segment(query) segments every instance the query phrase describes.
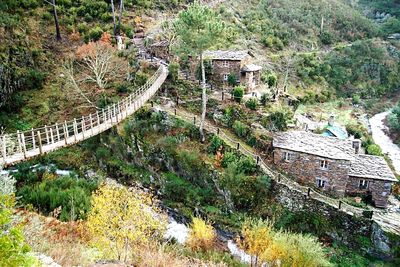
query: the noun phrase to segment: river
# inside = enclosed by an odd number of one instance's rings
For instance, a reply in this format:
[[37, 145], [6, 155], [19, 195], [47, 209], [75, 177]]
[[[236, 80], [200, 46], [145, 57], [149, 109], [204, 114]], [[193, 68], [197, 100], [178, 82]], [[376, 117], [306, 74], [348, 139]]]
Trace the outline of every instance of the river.
[[391, 111], [387, 111], [378, 114], [374, 116], [369, 120], [373, 138], [376, 144], [380, 146], [383, 152], [388, 155], [391, 160], [395, 170], [400, 175], [400, 148], [398, 145], [394, 144], [390, 137], [386, 134], [387, 128], [384, 124], [384, 120], [388, 115]]

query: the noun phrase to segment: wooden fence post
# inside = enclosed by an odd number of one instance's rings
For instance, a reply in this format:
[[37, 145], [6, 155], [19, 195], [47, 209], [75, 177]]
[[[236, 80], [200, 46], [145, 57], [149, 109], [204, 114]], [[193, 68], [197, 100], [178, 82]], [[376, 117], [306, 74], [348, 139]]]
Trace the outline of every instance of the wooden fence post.
[[217, 128], [217, 135], [221, 134], [220, 133], [220, 128]]
[[2, 150], [3, 162], [6, 163], [7, 152], [6, 139], [6, 135], [3, 135], [2, 138]]
[[47, 129], [47, 125], [45, 125], [45, 129], [46, 141], [48, 145], [49, 143], [49, 137]]
[[261, 157], [257, 156], [256, 160], [256, 164], [258, 167], [260, 159], [260, 158]]
[[60, 141], [60, 136], [58, 123], [56, 123], [55, 127], [56, 127], [57, 141]]
[[74, 119], [73, 125], [74, 131], [74, 140], [76, 143], [77, 139], [77, 122], [75, 117]]
[[26, 153], [26, 149], [25, 136], [23, 132], [21, 134], [21, 138], [23, 151], [24, 159], [28, 158], [27, 157]]
[[196, 117], [195, 115], [193, 120], [194, 126], [196, 123]]
[[18, 129], [17, 134], [18, 148], [19, 153], [22, 153], [22, 146], [21, 141], [20, 132]]
[[240, 148], [240, 143], [238, 141], [237, 146], [237, 150], [241, 149]]
[[42, 143], [42, 141], [40, 131], [37, 131], [38, 139], [39, 147], [39, 151], [40, 155], [43, 154]]
[[90, 121], [91, 135], [93, 136], [94, 135], [93, 126], [92, 115], [90, 112], [89, 117]]
[[63, 127], [64, 135], [65, 145], [68, 145], [68, 136], [69, 138], [68, 127], [67, 123], [65, 120]]
[[[116, 116], [116, 105], [114, 104], [113, 106], [114, 116], [116, 120], [116, 122], [118, 122], [118, 118]], [[112, 123], [112, 119], [111, 117], [111, 121]]]
[[342, 201], [340, 200], [339, 199], [338, 209], [340, 210], [342, 205]]
[[33, 149], [36, 149], [36, 145], [35, 138], [34, 129], [33, 128], [31, 129], [32, 143]]
[[99, 112], [97, 109], [96, 113], [97, 121], [97, 125], [100, 131], [100, 121]]
[[50, 128], [50, 133], [51, 143], [54, 144], [54, 141], [53, 130], [54, 129]]
[[307, 194], [308, 198], [309, 196], [310, 198], [311, 188], [308, 188]]
[[83, 140], [85, 139], [85, 120], [83, 115], [81, 121], [82, 132]]

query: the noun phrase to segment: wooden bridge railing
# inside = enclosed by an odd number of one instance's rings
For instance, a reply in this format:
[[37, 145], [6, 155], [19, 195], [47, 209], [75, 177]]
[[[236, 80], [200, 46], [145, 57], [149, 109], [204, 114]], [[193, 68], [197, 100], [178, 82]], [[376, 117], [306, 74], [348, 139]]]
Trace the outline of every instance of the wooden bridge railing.
[[0, 163], [6, 166], [11, 165], [24, 160], [85, 140], [109, 129], [127, 117], [131, 115], [148, 101], [158, 90], [164, 82], [168, 73], [167, 67], [161, 63], [159, 67], [153, 76], [142, 86], [133, 93], [116, 103], [88, 115], [68, 121], [26, 131], [19, 131], [16, 133], [0, 135]]

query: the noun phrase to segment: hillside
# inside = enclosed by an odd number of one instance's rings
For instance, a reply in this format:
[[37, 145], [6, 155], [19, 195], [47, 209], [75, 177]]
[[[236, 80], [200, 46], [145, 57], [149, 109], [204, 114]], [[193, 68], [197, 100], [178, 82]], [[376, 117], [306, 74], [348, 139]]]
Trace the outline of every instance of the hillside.
[[[400, 261], [400, 189], [396, 158], [381, 148], [399, 149], [394, 143], [400, 134], [400, 68], [400, 40], [393, 36], [400, 32], [400, 2], [396, 0], [213, 0], [207, 1], [167, 0], [1, 0], [0, 5], [0, 228], [0, 266], [54, 266], [175, 266], [389, 266], [398, 266]], [[300, 131], [304, 137], [288, 141], [289, 147], [277, 147], [275, 139]], [[154, 58], [153, 43], [167, 50], [165, 58]], [[371, 126], [370, 117], [384, 112], [386, 118]], [[379, 146], [373, 131], [379, 129], [386, 143]], [[204, 50], [230, 50], [209, 55], [218, 55], [203, 58]], [[155, 77], [162, 77], [155, 87]]]

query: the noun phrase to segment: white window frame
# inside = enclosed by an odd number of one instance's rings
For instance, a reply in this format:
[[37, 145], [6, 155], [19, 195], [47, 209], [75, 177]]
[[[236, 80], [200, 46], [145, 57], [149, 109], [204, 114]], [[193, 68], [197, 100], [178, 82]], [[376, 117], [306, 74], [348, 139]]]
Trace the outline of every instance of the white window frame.
[[389, 190], [391, 190], [392, 186], [392, 183], [384, 183], [384, 189]]
[[222, 65], [224, 65], [222, 66], [227, 68], [230, 67], [230, 62], [226, 60], [224, 60]]
[[294, 159], [294, 154], [291, 152], [287, 152], [285, 151], [283, 155], [283, 157], [284, 161], [289, 162]]
[[368, 189], [369, 187], [369, 181], [364, 179], [360, 179], [358, 184], [358, 188], [364, 190]]
[[229, 74], [223, 74], [223, 81], [228, 81], [229, 77]]
[[328, 165], [329, 165], [327, 160], [320, 160], [320, 168], [324, 170], [327, 170], [328, 169]]
[[316, 184], [317, 188], [323, 188], [323, 190], [326, 186], [327, 182], [325, 179], [317, 178], [316, 179]]

